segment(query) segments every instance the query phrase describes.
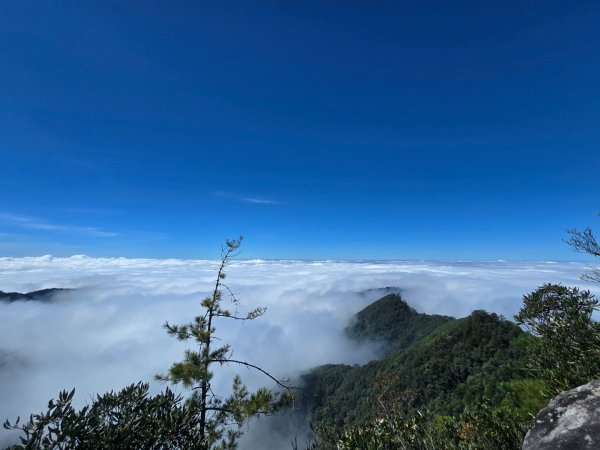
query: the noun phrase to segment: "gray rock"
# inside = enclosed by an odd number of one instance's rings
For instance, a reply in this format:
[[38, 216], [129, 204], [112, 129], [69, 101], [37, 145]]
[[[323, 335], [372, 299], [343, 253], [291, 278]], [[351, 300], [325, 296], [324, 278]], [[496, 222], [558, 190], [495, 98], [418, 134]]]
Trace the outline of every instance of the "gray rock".
[[563, 392], [553, 399], [548, 406], [539, 412], [535, 418], [534, 426], [526, 435], [522, 448], [524, 450], [577, 450], [600, 449], [600, 381], [593, 381], [574, 389]]

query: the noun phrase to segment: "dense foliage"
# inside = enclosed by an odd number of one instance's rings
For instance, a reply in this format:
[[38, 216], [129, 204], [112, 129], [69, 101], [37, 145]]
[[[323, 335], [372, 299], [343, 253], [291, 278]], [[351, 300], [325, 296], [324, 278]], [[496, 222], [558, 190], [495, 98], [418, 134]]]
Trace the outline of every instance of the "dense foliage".
[[320, 449], [354, 450], [358, 449], [379, 450], [473, 450], [496, 450], [500, 449], [520, 450], [523, 435], [526, 431], [526, 423], [514, 411], [504, 408], [491, 408], [485, 403], [474, 409], [468, 409], [456, 416], [444, 416], [435, 414], [428, 410], [423, 412], [416, 410], [409, 412], [402, 411], [389, 417], [373, 420], [367, 423], [344, 431], [335, 442], [335, 446], [325, 442], [320, 445]]
[[161, 394], [154, 396], [148, 395], [148, 384], [138, 383], [125, 388], [119, 392], [111, 392], [96, 396], [92, 404], [78, 410], [73, 407], [74, 390], [61, 392], [58, 399], [49, 401], [47, 412], [31, 416], [28, 422], [22, 425], [5, 422], [5, 427], [20, 429], [23, 435], [20, 439], [21, 443], [10, 449], [112, 449], [117, 448], [158, 450], [195, 448], [192, 443], [199, 442], [199, 430], [195, 419], [196, 411], [168, 388]]
[[591, 380], [600, 378], [600, 324], [592, 319], [592, 313], [598, 309], [598, 301], [590, 292], [555, 284], [547, 284], [525, 296], [523, 309], [514, 317], [518, 324], [522, 325], [536, 337], [529, 347], [527, 363], [529, 369], [535, 377], [546, 381], [550, 388], [552, 394], [581, 385]]

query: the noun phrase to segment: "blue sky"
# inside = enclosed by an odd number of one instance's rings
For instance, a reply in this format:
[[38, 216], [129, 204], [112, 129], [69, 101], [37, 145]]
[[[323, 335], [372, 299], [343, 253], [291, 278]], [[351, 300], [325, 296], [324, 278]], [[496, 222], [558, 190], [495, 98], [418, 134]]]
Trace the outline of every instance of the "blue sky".
[[0, 256], [65, 255], [214, 258], [224, 238], [245, 234], [244, 258], [391, 259], [583, 259], [561, 242], [567, 228], [597, 227], [600, 204], [600, 2], [359, 2], [15, 1], [0, 4], [0, 190]]

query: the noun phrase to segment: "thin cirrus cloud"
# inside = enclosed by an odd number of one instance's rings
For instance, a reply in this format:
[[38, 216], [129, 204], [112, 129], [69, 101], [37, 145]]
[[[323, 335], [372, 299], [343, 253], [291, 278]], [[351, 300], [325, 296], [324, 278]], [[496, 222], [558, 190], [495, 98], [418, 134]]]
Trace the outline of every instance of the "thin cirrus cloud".
[[94, 208], [64, 208], [63, 211], [71, 213], [79, 214], [92, 215], [96, 215], [109, 216], [122, 214], [122, 211], [106, 209]]
[[246, 198], [241, 198], [241, 200], [249, 203], [260, 204], [275, 204], [279, 203], [273, 200], [259, 198], [245, 197]]
[[219, 197], [236, 201], [241, 202], [260, 205], [277, 205], [281, 203], [275, 200], [262, 197], [252, 196], [245, 196], [227, 192], [219, 191], [215, 191], [214, 195]]
[[115, 237], [121, 235], [118, 233], [105, 231], [95, 227], [84, 227], [52, 223], [33, 217], [10, 213], [0, 213], [0, 221], [7, 223], [14, 226], [27, 229], [57, 232], [63, 232], [74, 233], [94, 237]]

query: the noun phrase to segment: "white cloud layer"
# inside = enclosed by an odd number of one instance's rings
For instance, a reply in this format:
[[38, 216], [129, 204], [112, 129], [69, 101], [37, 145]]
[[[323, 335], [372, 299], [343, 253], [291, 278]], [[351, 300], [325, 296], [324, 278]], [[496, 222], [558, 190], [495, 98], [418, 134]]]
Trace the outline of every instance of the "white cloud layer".
[[[183, 324], [199, 312], [199, 301], [210, 292], [218, 262], [204, 260], [93, 258], [82, 256], [59, 258], [45, 257], [0, 258], [0, 290], [24, 292], [53, 287], [77, 289], [64, 293], [56, 303], [17, 302], [0, 304], [0, 327], [2, 334], [0, 345], [0, 421], [44, 410], [46, 403], [62, 389], [75, 387], [80, 406], [94, 394], [121, 387], [139, 380], [150, 381], [154, 374], [165, 371], [172, 362], [180, 359], [184, 347], [166, 334], [161, 328], [164, 321]], [[279, 377], [291, 376], [316, 365], [327, 363], [358, 363], [369, 360], [371, 348], [358, 348], [344, 337], [343, 330], [353, 314], [381, 295], [375, 291], [360, 294], [366, 290], [392, 286], [400, 288], [405, 299], [420, 312], [465, 316], [474, 309], [485, 309], [511, 317], [520, 307], [522, 295], [549, 281], [595, 289], [596, 285], [586, 285], [578, 279], [586, 267], [580, 263], [529, 262], [493, 262], [485, 263], [282, 261], [233, 261], [227, 271], [227, 282], [240, 299], [243, 307], [267, 306], [266, 315], [253, 322], [226, 321], [217, 324], [219, 337], [232, 344], [236, 357], [256, 363]], [[253, 388], [268, 381], [244, 369], [240, 373]], [[0, 429], [0, 446], [9, 438], [9, 432]], [[216, 384], [225, 389], [229, 382], [216, 375]], [[158, 391], [163, 387], [153, 381], [153, 390]]]

